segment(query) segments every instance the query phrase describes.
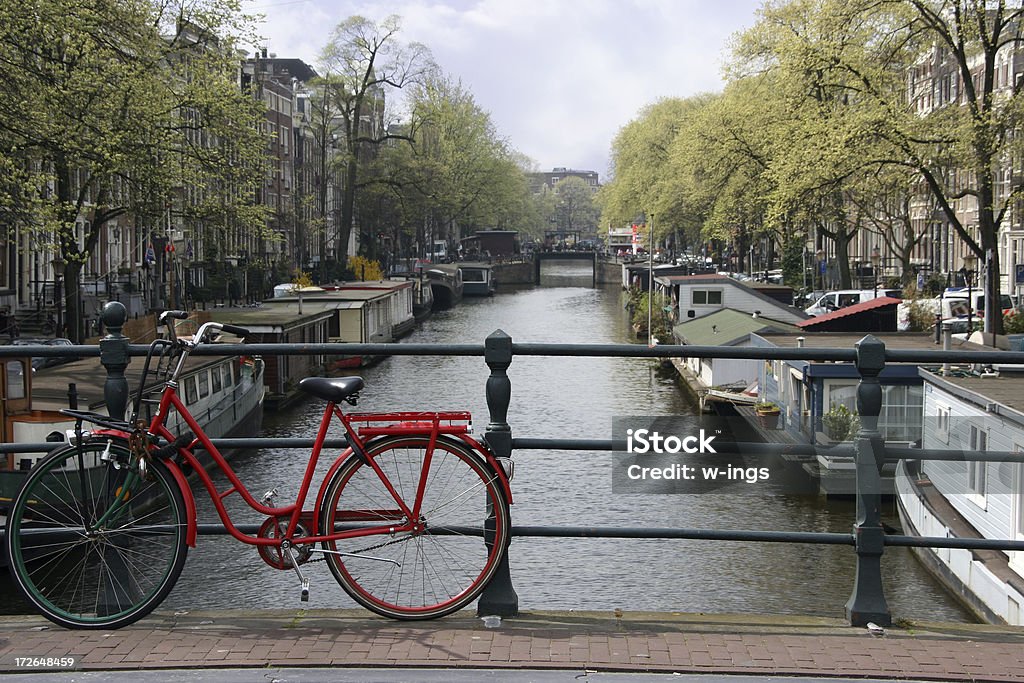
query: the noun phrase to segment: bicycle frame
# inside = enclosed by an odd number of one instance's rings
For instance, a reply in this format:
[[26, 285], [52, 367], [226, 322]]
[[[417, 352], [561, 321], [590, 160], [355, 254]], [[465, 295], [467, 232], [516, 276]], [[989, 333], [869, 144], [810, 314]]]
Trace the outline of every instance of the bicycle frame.
[[[189, 445], [178, 447], [178, 454], [197, 473], [229, 534], [237, 540], [250, 545], [280, 547], [284, 540], [296, 546], [378, 534], [385, 530], [392, 532], [414, 531], [418, 519], [431, 457], [439, 439], [454, 439], [484, 458], [500, 482], [508, 501], [512, 502], [510, 485], [503, 467], [486, 447], [468, 434], [468, 424], [450, 424], [457, 420], [468, 422], [470, 415], [464, 412], [420, 413], [405, 412], [345, 414], [336, 403], [328, 401], [294, 502], [280, 507], [265, 505], [256, 499], [193, 417], [178, 395], [176, 383], [169, 382], [162, 393], [158, 408], [148, 428], [149, 433], [173, 443], [176, 436], [165, 427], [165, 419], [172, 409], [177, 411], [195, 436]], [[319, 527], [319, 516], [327, 482], [349, 457], [362, 457], [371, 466], [398, 506], [397, 515], [406, 519], [405, 524], [367, 527], [340, 531], [330, 534], [313, 534]], [[417, 488], [417, 494], [412, 510], [401, 498], [378, 464], [365, 456], [373, 438], [394, 435], [429, 436], [430, 440]], [[268, 517], [287, 518], [288, 524], [283, 537], [271, 538], [245, 534], [234, 524], [223, 500], [236, 492], [251, 509]], [[323, 479], [317, 494], [315, 509], [303, 510], [331, 421], [336, 417], [344, 427], [350, 444], [335, 461]], [[167, 463], [181, 487], [189, 517], [187, 539], [190, 548], [196, 544], [197, 516], [194, 497], [177, 463], [168, 458]], [[213, 466], [225, 473], [230, 487], [219, 492], [210, 475], [192, 451], [200, 444], [213, 459]], [[308, 519], [310, 535], [294, 536], [304, 516]], [[367, 423], [366, 427], [358, 430], [353, 423]], [[374, 422], [385, 422], [383, 426], [369, 426]]]

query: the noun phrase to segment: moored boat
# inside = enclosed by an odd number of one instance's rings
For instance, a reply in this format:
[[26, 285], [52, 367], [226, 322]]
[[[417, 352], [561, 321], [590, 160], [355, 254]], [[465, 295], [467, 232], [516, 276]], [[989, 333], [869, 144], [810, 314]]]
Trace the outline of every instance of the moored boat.
[[[103, 390], [107, 370], [94, 358], [26, 374], [17, 372], [27, 367], [27, 359], [8, 359], [4, 364], [4, 395], [15, 397], [3, 402], [3, 441], [10, 443], [66, 442], [68, 431], [75, 428], [74, 420], [58, 411], [68, 407], [69, 386], [73, 385], [78, 409], [96, 412], [106, 412]], [[195, 418], [211, 438], [254, 436], [261, 430], [264, 392], [264, 365], [262, 359], [255, 357], [240, 358], [236, 356], [196, 356], [191, 359], [180, 381], [180, 395]], [[0, 512], [6, 513], [6, 507], [17, 493], [27, 473], [47, 452], [10, 454], [0, 462]], [[141, 379], [142, 363], [130, 364], [125, 373], [129, 386], [136, 391]], [[159, 391], [163, 383], [150, 378], [144, 390], [144, 399]], [[179, 427], [178, 416], [174, 415], [167, 422], [172, 432]], [[144, 402], [143, 410], [152, 405]]]
[[462, 278], [464, 296], [492, 296], [495, 292], [495, 284], [492, 266], [488, 264], [464, 262], [459, 264]]

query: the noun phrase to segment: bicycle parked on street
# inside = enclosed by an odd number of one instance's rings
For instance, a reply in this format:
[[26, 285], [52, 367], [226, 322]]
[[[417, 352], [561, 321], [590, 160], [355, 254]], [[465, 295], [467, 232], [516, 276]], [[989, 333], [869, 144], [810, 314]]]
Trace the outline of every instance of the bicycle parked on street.
[[[294, 502], [278, 506], [274, 490], [257, 500], [190, 414], [179, 393], [178, 379], [191, 352], [221, 331], [244, 337], [245, 329], [214, 322], [203, 323], [192, 340], [176, 337], [173, 320], [187, 317], [183, 312], [169, 311], [160, 316], [168, 337], [153, 342], [146, 357], [141, 387], [152, 370], [165, 379], [153, 418], [139, 417], [144, 395], [137, 393], [128, 422], [89, 412], [64, 410], [78, 421], [69, 443], [48, 455], [33, 468], [7, 514], [6, 545], [11, 573], [29, 601], [50, 620], [68, 628], [116, 628], [131, 624], [151, 612], [170, 593], [197, 538], [196, 506], [187, 476], [194, 472], [231, 537], [253, 546], [268, 565], [297, 574], [301, 600], [308, 600], [309, 582], [301, 566], [314, 559], [323, 559], [342, 588], [358, 603], [381, 615], [397, 619], [428, 619], [450, 614], [472, 603], [494, 575], [510, 541], [511, 463], [500, 461], [472, 434], [469, 412], [344, 413], [342, 403], [355, 406], [364, 381], [359, 377], [303, 379], [299, 388], [327, 402]], [[341, 424], [349, 444], [328, 469], [310, 501], [313, 478], [332, 421]], [[224, 503], [233, 495], [265, 519], [256, 534], [242, 533]], [[175, 411], [191, 431], [175, 435], [165, 425]], [[202, 449], [213, 459], [208, 473], [195, 454]], [[218, 488], [210, 472], [221, 470], [227, 482]], [[97, 427], [83, 432], [83, 422]]]

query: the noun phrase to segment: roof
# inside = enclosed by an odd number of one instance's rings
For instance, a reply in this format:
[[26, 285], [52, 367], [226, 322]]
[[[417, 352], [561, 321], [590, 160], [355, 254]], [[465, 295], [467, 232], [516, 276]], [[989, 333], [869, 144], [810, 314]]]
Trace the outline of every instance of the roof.
[[[386, 298], [397, 288], [359, 288], [353, 289], [322, 291], [303, 291], [302, 298], [303, 303], [320, 302], [365, 301]], [[296, 294], [288, 294], [263, 301], [263, 306], [274, 306], [280, 303], [291, 303], [298, 302], [299, 298]], [[402, 281], [403, 286], [411, 286], [410, 282]]]
[[896, 298], [883, 296], [874, 299], [849, 306], [797, 323], [802, 328], [809, 328], [823, 323], [877, 309], [882, 309], [888, 306], [895, 306], [901, 303], [901, 300]]
[[[973, 403], [986, 412], [994, 412], [1010, 419], [1019, 424], [1024, 426], [1024, 376], [1017, 373], [1001, 375], [997, 377], [963, 376], [948, 376], [944, 377], [920, 368], [919, 373], [925, 382], [935, 385], [940, 389], [961, 399]], [[1003, 406], [1009, 410], [993, 410], [993, 403]]]
[[[883, 342], [887, 349], [912, 350], [941, 350], [941, 346], [935, 344], [933, 333], [904, 332], [876, 333], [822, 332], [800, 329], [798, 333], [780, 333], [772, 332], [758, 333], [763, 339], [780, 348], [794, 348], [799, 346], [798, 339], [803, 339], [803, 346], [810, 348], [853, 348], [855, 344], [867, 336], [874, 336]], [[987, 350], [983, 347], [961, 340], [953, 339], [953, 349], [966, 350]]]
[[728, 346], [746, 338], [750, 333], [768, 330], [795, 332], [798, 328], [793, 325], [761, 317], [755, 317], [746, 313], [727, 308], [682, 323], [673, 327], [673, 334], [685, 344], [711, 346]]

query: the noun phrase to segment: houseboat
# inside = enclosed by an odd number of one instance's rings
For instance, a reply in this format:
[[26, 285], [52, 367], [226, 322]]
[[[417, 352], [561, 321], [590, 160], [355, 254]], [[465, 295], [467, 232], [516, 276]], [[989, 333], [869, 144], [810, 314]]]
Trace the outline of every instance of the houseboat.
[[[0, 435], [4, 442], [37, 443], [66, 441], [66, 432], [75, 428], [74, 420], [60, 413], [61, 409], [69, 407], [69, 387], [73, 385], [78, 409], [96, 412], [107, 412], [103, 392], [106, 370], [96, 357], [31, 372], [28, 359], [7, 359], [0, 363], [0, 374], [5, 400], [0, 401]], [[259, 357], [241, 359], [236, 356], [191, 356], [180, 381], [180, 396], [206, 433], [212, 438], [256, 436], [261, 428], [264, 393], [264, 363]], [[20, 488], [26, 474], [46, 452], [8, 454], [0, 469], [0, 508], [4, 509]], [[125, 373], [134, 401], [141, 380], [143, 362], [129, 363]], [[146, 396], [162, 390], [163, 382], [151, 374], [144, 390]], [[172, 433], [183, 429], [183, 422], [177, 414], [172, 414], [166, 422]], [[152, 405], [143, 402], [143, 409], [152, 409]]]
[[[729, 403], [751, 404], [757, 401], [757, 392], [748, 390], [757, 387], [758, 373], [764, 361], [748, 359], [682, 357], [671, 360], [687, 386], [703, 407], [710, 404]], [[798, 328], [790, 324], [778, 322], [764, 317], [730, 309], [721, 309], [711, 314], [680, 323], [673, 328], [673, 336], [676, 344], [685, 345], [734, 347], [750, 346], [750, 334], [771, 331], [782, 332], [795, 332]]]
[[[281, 299], [266, 300], [260, 309], [241, 310], [225, 309], [217, 312], [216, 317], [219, 322], [243, 327], [249, 331], [247, 343], [280, 343], [303, 344], [328, 342], [328, 328], [334, 316], [333, 311], [310, 306], [304, 308], [303, 312], [290, 311], [282, 306], [270, 304]], [[327, 358], [322, 354], [296, 355], [268, 355], [263, 359], [265, 366], [263, 373], [266, 390], [265, 403], [268, 407], [277, 408], [283, 407], [297, 400], [302, 395], [297, 388], [298, 381], [306, 377], [323, 374]]]
[[[905, 534], [945, 538], [981, 538], [1024, 541], [1024, 462], [983, 462], [966, 459], [955, 461], [902, 461], [896, 473], [897, 505]], [[939, 369], [920, 369], [923, 385], [923, 415], [927, 428], [923, 430], [922, 447], [926, 449], [960, 451], [968, 454], [987, 451], [1024, 452], [1024, 367], [995, 365], [985, 376], [954, 370], [944, 377]], [[991, 623], [1024, 624], [1024, 551], [986, 551], [944, 548], [915, 548], [916, 556], [978, 616]]]
[[[775, 441], [817, 445], [819, 449], [816, 456], [786, 456], [803, 463], [804, 469], [818, 480], [820, 492], [826, 495], [845, 496], [854, 494], [856, 471], [852, 456], [835, 454], [835, 446], [851, 440], [858, 423], [856, 419], [856, 397], [860, 376], [853, 362], [813, 362], [802, 360], [775, 360], [762, 363], [758, 379], [760, 400], [775, 403], [782, 411], [778, 429], [765, 434]], [[921, 438], [922, 382], [915, 365], [889, 364], [879, 376], [884, 395], [878, 427], [888, 444], [908, 445]], [[866, 335], [859, 333], [813, 333], [802, 330], [798, 333], [763, 332], [751, 334], [751, 346], [771, 348], [851, 348]], [[888, 349], [934, 350], [934, 337], [928, 334], [895, 333], [879, 336]], [[886, 468], [883, 483], [891, 493], [893, 468]], [[847, 429], [839, 429], [845, 421]]]
[[463, 285], [463, 295], [468, 296], [492, 296], [495, 292], [496, 286], [492, 266], [488, 264], [464, 262], [459, 264]]
[[[330, 292], [339, 292], [347, 298], [356, 301], [364, 301], [369, 311], [363, 328], [367, 330], [371, 318], [377, 318], [380, 322], [370, 334], [375, 337], [374, 341], [394, 341], [411, 333], [416, 323], [414, 308], [416, 300], [416, 283], [403, 279], [390, 280], [355, 282], [324, 286], [324, 290]], [[384, 332], [390, 325], [390, 335]]]

